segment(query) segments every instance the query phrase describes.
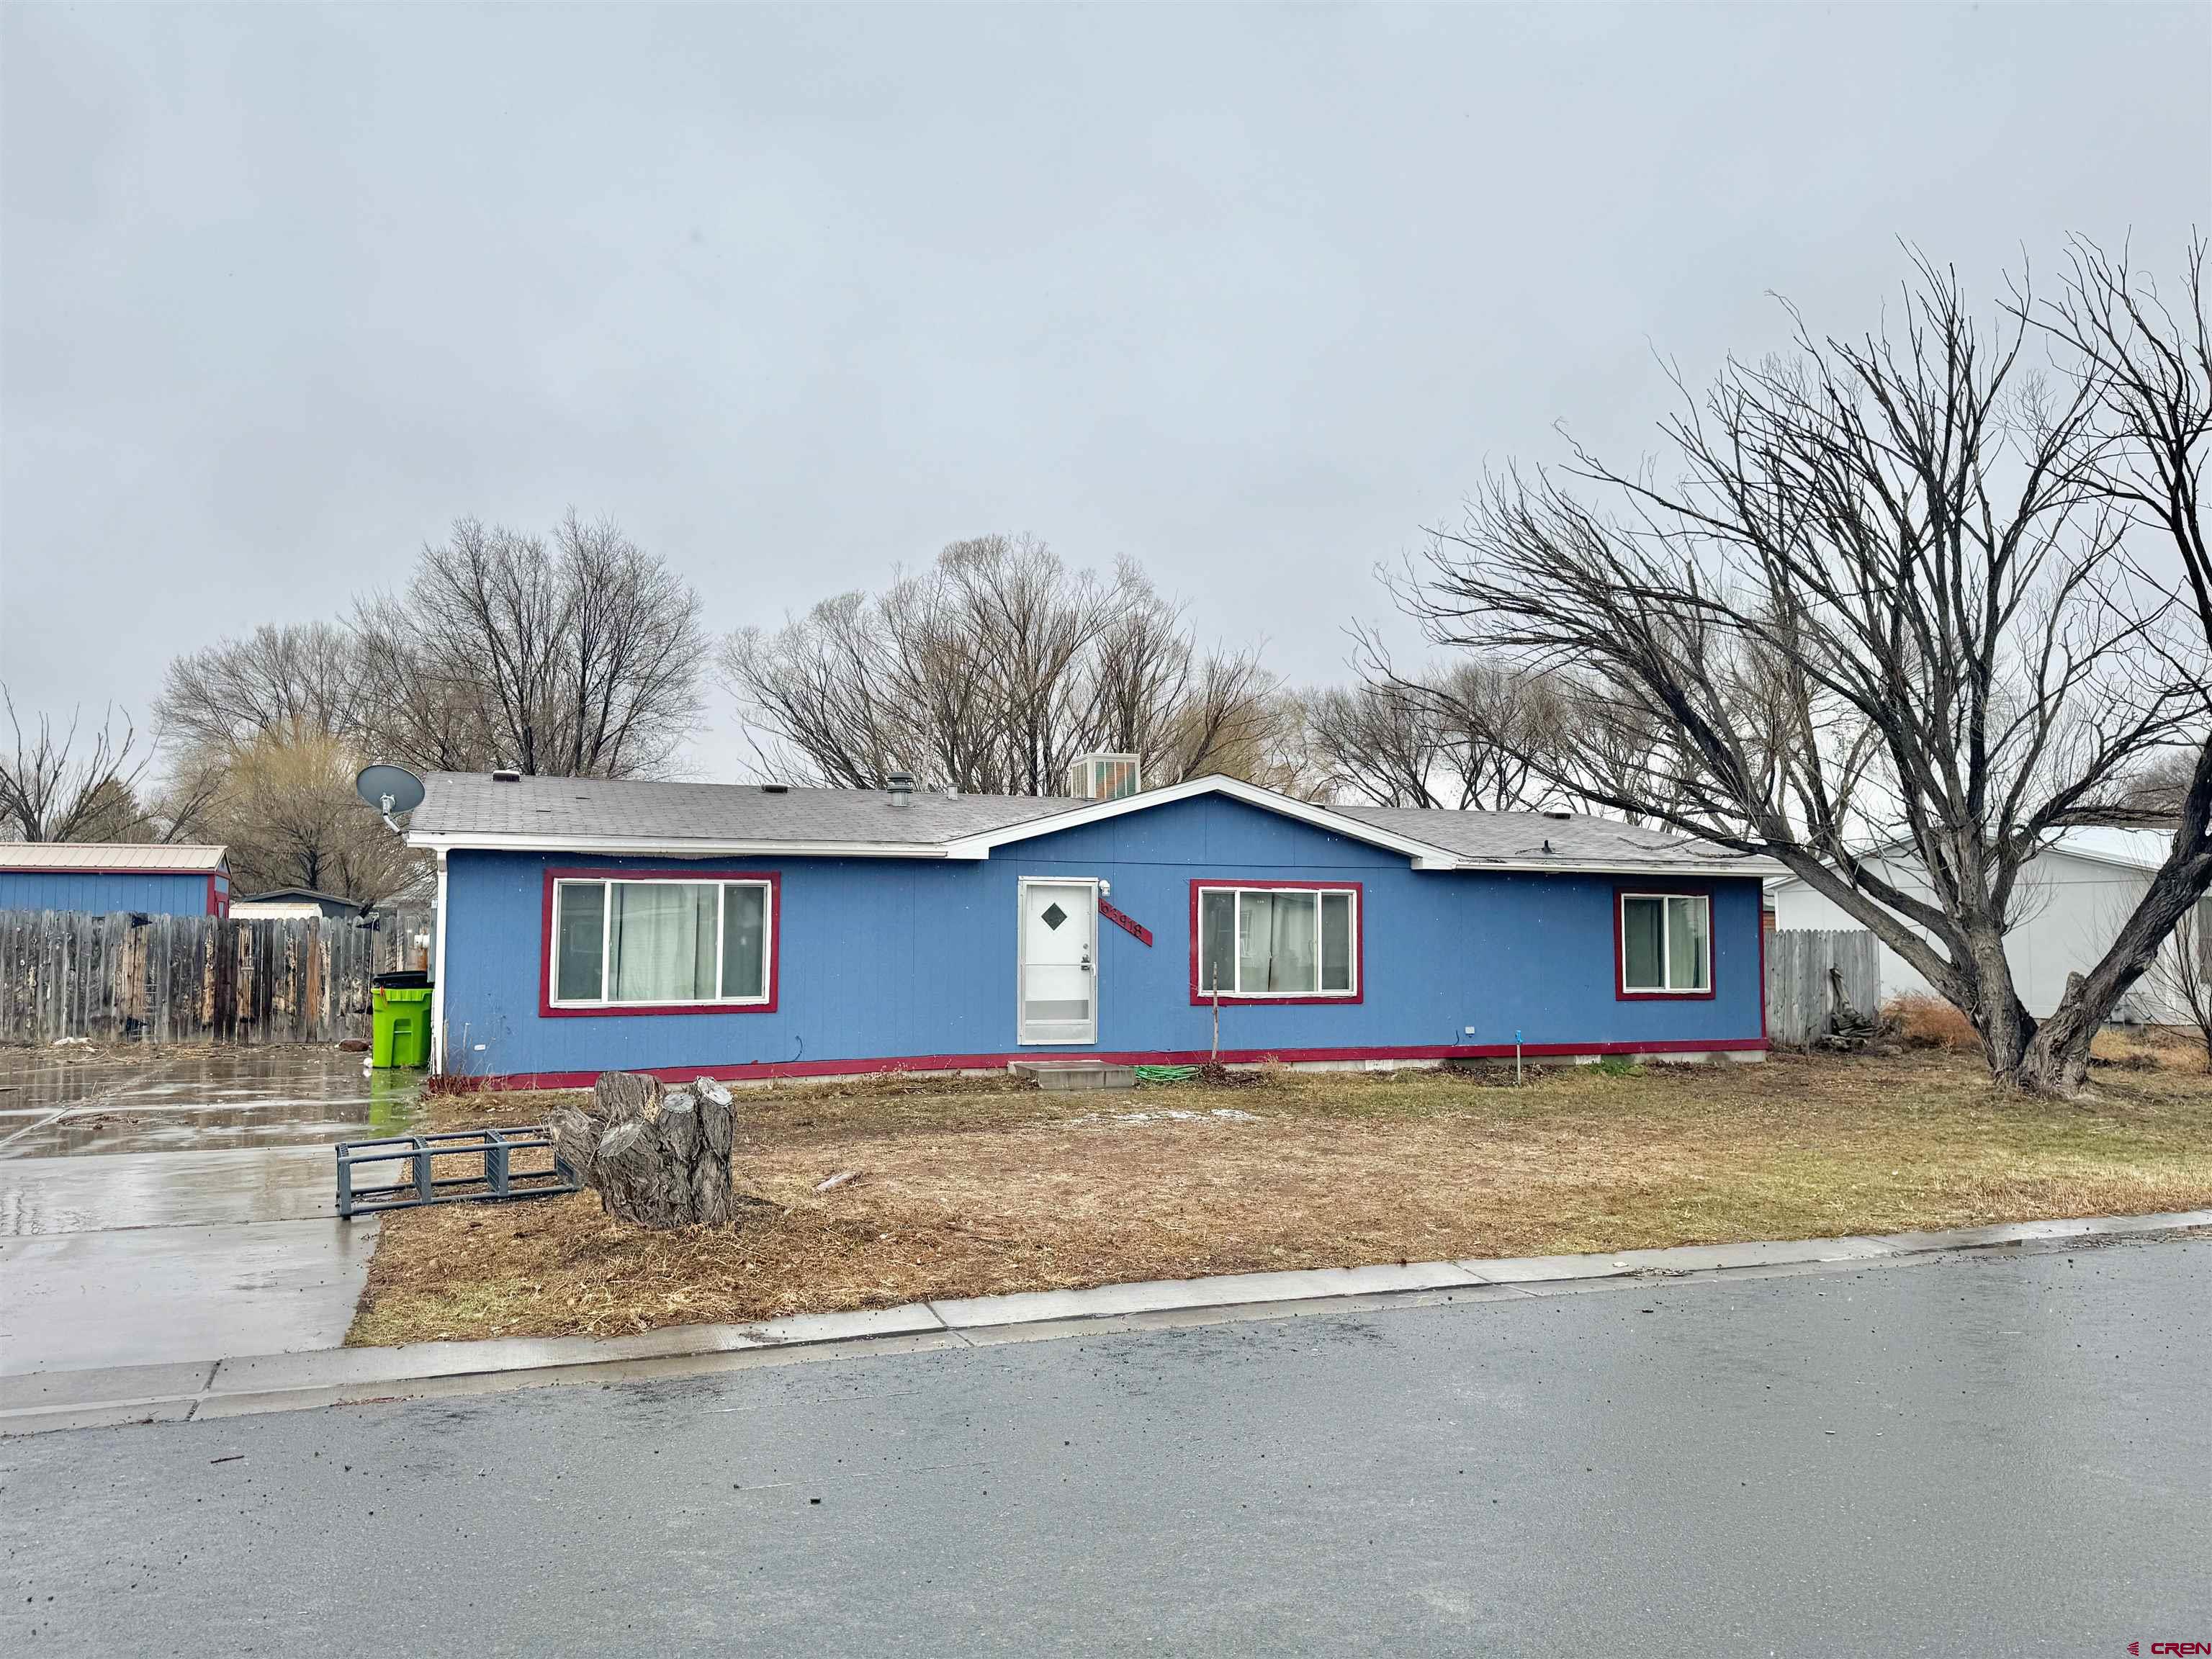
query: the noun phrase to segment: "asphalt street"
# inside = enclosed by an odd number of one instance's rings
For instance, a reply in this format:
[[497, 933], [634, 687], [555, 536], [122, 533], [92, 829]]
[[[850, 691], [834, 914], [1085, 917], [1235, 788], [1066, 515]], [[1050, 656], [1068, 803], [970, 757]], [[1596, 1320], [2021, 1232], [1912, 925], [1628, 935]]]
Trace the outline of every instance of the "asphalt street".
[[2002, 1252], [1756, 1278], [1587, 1284], [1536, 1296], [792, 1364], [714, 1376], [56, 1434], [0, 1443], [1, 1651], [20, 1654], [285, 1654], [358, 1649], [455, 1655], [734, 1653], [2124, 1655], [2129, 1644], [2212, 1637], [2212, 1239]]

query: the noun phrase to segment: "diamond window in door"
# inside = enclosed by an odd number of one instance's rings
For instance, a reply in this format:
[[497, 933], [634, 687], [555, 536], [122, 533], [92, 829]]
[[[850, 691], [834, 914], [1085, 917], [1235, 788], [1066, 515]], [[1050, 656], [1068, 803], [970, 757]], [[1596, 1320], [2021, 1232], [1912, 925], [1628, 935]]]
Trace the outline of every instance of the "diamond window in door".
[[1054, 902], [1041, 914], [1040, 919], [1051, 929], [1057, 930], [1066, 920], [1066, 914], [1057, 902]]

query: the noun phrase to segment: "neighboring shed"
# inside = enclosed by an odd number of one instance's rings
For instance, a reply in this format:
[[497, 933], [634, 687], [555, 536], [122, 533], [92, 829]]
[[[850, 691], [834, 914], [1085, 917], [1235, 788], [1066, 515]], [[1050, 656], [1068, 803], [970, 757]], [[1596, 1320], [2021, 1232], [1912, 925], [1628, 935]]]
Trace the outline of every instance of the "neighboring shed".
[[[2039, 1019], [2054, 1012], [2071, 974], [2087, 971], [2100, 957], [2147, 890], [2151, 874], [2165, 860], [2172, 836], [2159, 830], [2094, 827], [2065, 831], [2023, 868], [2006, 950], [2021, 1003]], [[1784, 929], [1856, 927], [1863, 924], [1795, 877], [1773, 884], [1771, 893], [1779, 926]], [[2156, 1023], [2181, 1020], [2182, 1012], [2164, 1006], [2154, 982], [2140, 981], [2116, 1012], [2123, 1021]], [[1885, 945], [1880, 950], [1881, 984], [1886, 994], [1933, 994], [1927, 981]], [[1930, 889], [1923, 869], [1907, 859], [1874, 860], [1882, 878], [1905, 891], [1926, 896]], [[2199, 908], [2199, 937], [2212, 936], [2212, 900]]]
[[1322, 807], [1224, 778], [1206, 778], [1109, 801], [436, 774], [410, 821], [408, 841], [438, 855], [440, 891], [434, 1010], [441, 1064], [501, 1079], [574, 1083], [610, 1067], [737, 1078], [995, 1067], [1028, 1057], [1188, 1063], [1212, 1053], [1216, 1000], [1224, 1060], [1382, 1066], [1497, 1056], [1762, 1055], [1765, 1050], [1759, 880], [1780, 867], [1678, 836], [1589, 817]]
[[289, 887], [238, 896], [234, 902], [231, 913], [235, 916], [356, 918], [363, 914], [365, 908], [361, 902], [337, 895], [303, 887]]
[[0, 910], [45, 910], [101, 914], [128, 912], [149, 915], [222, 915], [228, 914], [231, 883], [222, 846], [144, 843], [0, 842]]

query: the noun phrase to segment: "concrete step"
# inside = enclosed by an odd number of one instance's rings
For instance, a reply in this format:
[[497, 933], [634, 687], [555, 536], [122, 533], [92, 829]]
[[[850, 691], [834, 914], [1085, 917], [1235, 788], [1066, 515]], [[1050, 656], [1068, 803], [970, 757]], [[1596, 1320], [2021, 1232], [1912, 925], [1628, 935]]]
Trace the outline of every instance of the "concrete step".
[[1136, 1083], [1135, 1067], [1094, 1060], [1012, 1061], [1010, 1070], [1016, 1075], [1035, 1080], [1040, 1088], [1048, 1091], [1069, 1092], [1133, 1089]]

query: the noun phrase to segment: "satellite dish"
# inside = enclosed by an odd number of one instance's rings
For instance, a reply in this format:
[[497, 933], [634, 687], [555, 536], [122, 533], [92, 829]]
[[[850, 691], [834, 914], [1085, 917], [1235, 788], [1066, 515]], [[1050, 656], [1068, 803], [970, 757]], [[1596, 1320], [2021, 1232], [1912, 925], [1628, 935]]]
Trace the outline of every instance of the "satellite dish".
[[422, 781], [404, 768], [388, 764], [374, 764], [363, 769], [356, 779], [356, 791], [362, 799], [381, 814], [389, 826], [395, 813], [410, 811], [421, 804], [426, 793]]

